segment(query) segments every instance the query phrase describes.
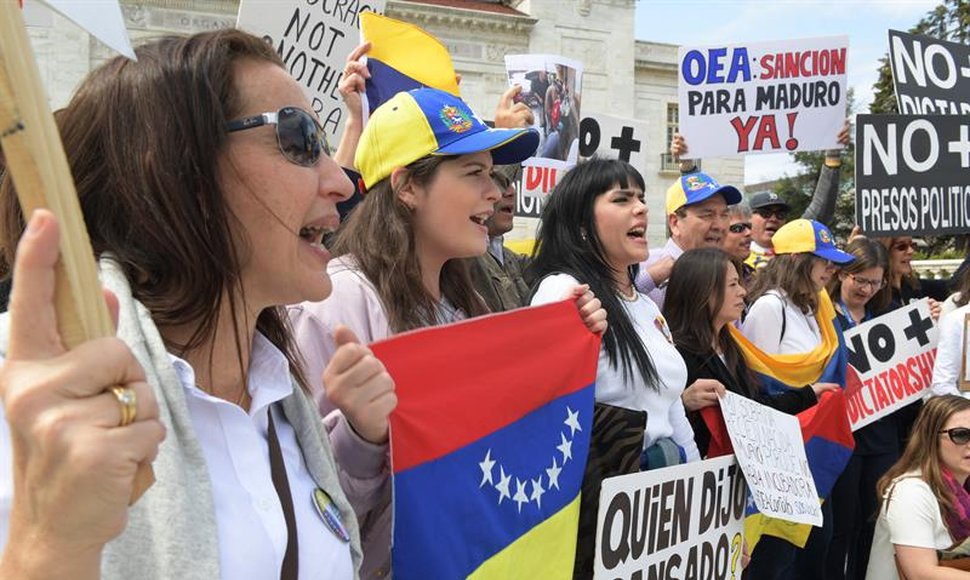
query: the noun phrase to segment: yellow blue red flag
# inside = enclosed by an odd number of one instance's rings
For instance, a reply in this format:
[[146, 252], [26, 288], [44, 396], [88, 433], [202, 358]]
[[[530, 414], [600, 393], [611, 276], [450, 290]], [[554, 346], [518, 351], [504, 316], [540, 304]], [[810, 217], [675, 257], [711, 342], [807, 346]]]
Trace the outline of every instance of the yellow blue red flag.
[[359, 15], [363, 40], [371, 42], [371, 48], [367, 54], [367, 65], [370, 75], [365, 84], [365, 94], [368, 110], [372, 111], [398, 93], [424, 87], [437, 88], [460, 98], [455, 70], [447, 49], [439, 40], [422, 29], [414, 25], [371, 12], [363, 12]]
[[394, 513], [392, 572], [396, 579], [517, 578], [572, 579], [578, 522], [580, 489], [588, 451], [593, 412], [593, 399], [600, 338], [587, 330], [571, 300], [409, 333], [371, 346], [395, 380], [399, 403], [391, 418]]

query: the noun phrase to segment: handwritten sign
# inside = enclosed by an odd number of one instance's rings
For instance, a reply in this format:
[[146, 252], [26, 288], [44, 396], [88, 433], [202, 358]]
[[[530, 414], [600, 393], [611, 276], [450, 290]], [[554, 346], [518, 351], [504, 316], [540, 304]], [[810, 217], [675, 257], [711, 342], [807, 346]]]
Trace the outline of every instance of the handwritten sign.
[[605, 479], [601, 487], [594, 577], [607, 579], [698, 578], [740, 579], [742, 568], [740, 562], [743, 522], [747, 493], [745, 482], [734, 456], [728, 455], [714, 459]]
[[849, 366], [846, 389], [846, 403], [852, 430], [855, 431], [916, 401], [926, 394], [931, 384], [940, 332], [930, 316], [928, 300], [924, 299], [862, 324], [845, 332], [845, 339], [849, 354]]
[[800, 426], [797, 418], [728, 391], [720, 400], [721, 409], [734, 450], [756, 505], [763, 514], [792, 522], [822, 526], [822, 516], [817, 490], [808, 464]]
[[838, 148], [837, 135], [843, 125], [846, 108], [846, 69], [848, 38], [842, 36], [803, 39], [790, 41], [680, 48], [678, 54], [679, 128], [688, 144], [691, 155], [696, 158], [753, 153], [786, 152]]
[[262, 37], [276, 49], [288, 71], [304, 89], [313, 109], [319, 116], [326, 132], [337, 140], [342, 132], [342, 121], [346, 113], [338, 88], [347, 57], [359, 43], [359, 14], [366, 11], [383, 13], [386, 0], [366, 0], [362, 2], [329, 2], [325, 0], [294, 0], [275, 2], [260, 0], [241, 0], [236, 27]]

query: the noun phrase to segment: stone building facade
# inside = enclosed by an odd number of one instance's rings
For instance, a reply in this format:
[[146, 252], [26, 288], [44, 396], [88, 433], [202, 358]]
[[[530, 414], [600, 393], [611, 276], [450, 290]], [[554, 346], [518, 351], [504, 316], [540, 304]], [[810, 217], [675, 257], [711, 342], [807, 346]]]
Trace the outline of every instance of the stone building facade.
[[[644, 121], [649, 131], [645, 141], [646, 163], [640, 168], [647, 185], [650, 244], [660, 246], [665, 236], [663, 200], [666, 188], [678, 175], [676, 166], [665, 156], [671, 133], [676, 130], [677, 104], [676, 46], [634, 39], [635, 0], [387, 0], [386, 15], [414, 23], [439, 38], [449, 48], [457, 71], [462, 75], [462, 95], [483, 117], [490, 117], [507, 84], [504, 62], [505, 54], [539, 53], [560, 55], [583, 62], [582, 110], [585, 115], [595, 111]], [[64, 19], [54, 14], [28, 28], [53, 107], [63, 106], [86, 73], [112, 55], [107, 48]], [[121, 5], [133, 43], [166, 33], [189, 33], [234, 25], [239, 0], [122, 0]], [[743, 159], [703, 159], [703, 169], [725, 183], [743, 184], [744, 178]], [[536, 219], [519, 219], [510, 239], [532, 238]], [[334, 0], [350, 5], [358, 0]]]

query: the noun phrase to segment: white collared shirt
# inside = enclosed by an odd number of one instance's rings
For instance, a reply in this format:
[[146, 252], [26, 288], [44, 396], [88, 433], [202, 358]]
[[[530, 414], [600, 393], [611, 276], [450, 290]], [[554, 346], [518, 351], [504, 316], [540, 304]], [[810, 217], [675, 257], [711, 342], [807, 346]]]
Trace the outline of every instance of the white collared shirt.
[[[225, 579], [256, 579], [279, 578], [287, 542], [287, 531], [283, 510], [272, 482], [267, 435], [269, 407], [293, 393], [287, 358], [269, 340], [257, 333], [254, 338], [248, 380], [248, 389], [252, 400], [248, 414], [236, 405], [210, 395], [196, 386], [194, 370], [187, 362], [175, 356], [170, 356], [185, 393], [188, 410], [210, 474], [217, 527], [221, 576]], [[317, 487], [306, 466], [294, 431], [277, 405], [272, 411], [293, 500], [299, 547], [299, 578], [304, 579], [353, 579], [353, 567], [349, 545], [335, 535], [316, 511], [312, 493]], [[7, 534], [12, 487], [9, 429], [0, 410], [0, 504], [0, 552]], [[191, 514], [172, 514], [173, 517], [191, 517]], [[191, 552], [185, 552], [184, 558], [193, 558]]]

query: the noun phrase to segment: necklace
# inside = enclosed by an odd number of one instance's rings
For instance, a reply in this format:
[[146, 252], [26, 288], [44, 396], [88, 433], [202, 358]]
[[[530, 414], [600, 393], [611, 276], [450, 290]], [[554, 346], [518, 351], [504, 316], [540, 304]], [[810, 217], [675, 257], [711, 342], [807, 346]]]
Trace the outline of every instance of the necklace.
[[638, 294], [635, 289], [631, 286], [630, 290], [630, 294], [626, 294], [621, 290], [617, 288], [616, 293], [621, 300], [628, 302], [635, 302], [638, 298]]

